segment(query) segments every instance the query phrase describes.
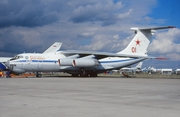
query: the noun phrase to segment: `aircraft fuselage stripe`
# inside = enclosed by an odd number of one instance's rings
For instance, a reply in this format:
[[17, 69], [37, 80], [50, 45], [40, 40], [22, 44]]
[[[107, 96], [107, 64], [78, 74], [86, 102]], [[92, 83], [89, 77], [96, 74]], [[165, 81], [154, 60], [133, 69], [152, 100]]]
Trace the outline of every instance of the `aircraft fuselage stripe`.
[[[50, 63], [54, 62], [52, 63], [56, 62], [55, 63], [59, 61], [56, 60], [20, 60], [16, 61], [13, 62], [17, 62], [35, 62], [33, 63], [38, 62], [44, 62]], [[101, 63], [111, 63], [122, 62], [136, 60], [136, 58], [135, 58], [131, 59], [121, 60], [113, 60], [109, 61], [111, 60], [105, 61], [98, 61]]]

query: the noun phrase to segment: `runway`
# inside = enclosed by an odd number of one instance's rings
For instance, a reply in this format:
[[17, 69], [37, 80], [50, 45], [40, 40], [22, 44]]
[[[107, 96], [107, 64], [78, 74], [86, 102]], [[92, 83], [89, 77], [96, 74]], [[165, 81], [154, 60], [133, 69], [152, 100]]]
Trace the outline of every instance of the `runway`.
[[0, 117], [66, 117], [130, 117], [179, 117], [180, 113], [180, 79], [157, 79], [129, 78], [87, 78], [55, 77], [51, 78], [49, 77], [47, 78], [0, 78]]

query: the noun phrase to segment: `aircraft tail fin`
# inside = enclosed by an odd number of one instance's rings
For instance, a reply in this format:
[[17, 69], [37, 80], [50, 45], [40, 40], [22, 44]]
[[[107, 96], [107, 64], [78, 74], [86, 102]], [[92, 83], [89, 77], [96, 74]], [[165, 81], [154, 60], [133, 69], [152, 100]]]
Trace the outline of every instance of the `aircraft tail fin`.
[[139, 62], [139, 64], [137, 64], [136, 69], [141, 69], [142, 67], [143, 62]]
[[118, 54], [128, 54], [132, 55], [147, 56], [147, 49], [149, 45], [150, 41], [150, 38], [151, 40], [153, 34], [157, 31], [154, 30], [166, 29], [171, 28], [176, 28], [173, 26], [166, 26], [162, 27], [148, 28], [142, 28], [134, 27], [130, 29], [136, 32], [134, 33], [136, 34], [132, 40], [127, 47], [123, 50], [117, 53]]
[[61, 42], [55, 42], [55, 43], [48, 48], [48, 49], [43, 52], [44, 53], [51, 53], [55, 52], [59, 50], [62, 44]]

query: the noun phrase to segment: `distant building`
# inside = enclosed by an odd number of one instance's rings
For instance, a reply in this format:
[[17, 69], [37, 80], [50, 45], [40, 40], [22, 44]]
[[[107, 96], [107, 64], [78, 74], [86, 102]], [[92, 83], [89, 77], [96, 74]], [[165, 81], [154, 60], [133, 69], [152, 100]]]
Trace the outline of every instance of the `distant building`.
[[172, 74], [173, 70], [171, 69], [161, 69], [161, 74], [165, 74], [168, 75]]
[[180, 75], [180, 69], [176, 69], [175, 72], [175, 74]]

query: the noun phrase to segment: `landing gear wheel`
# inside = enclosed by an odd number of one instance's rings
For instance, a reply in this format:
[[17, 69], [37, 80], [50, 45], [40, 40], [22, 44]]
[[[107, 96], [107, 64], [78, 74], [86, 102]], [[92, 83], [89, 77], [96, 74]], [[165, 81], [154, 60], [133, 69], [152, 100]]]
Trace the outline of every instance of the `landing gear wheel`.
[[39, 74], [37, 71], [36, 76], [38, 78], [42, 77], [42, 74]]
[[72, 77], [78, 77], [78, 74], [72, 74]]
[[81, 72], [80, 76], [83, 77], [87, 77], [89, 75], [87, 74], [86, 73], [84, 69], [81, 69], [82, 72]]
[[97, 73], [92, 73], [91, 72], [90, 77], [97, 77]]
[[84, 73], [81, 73], [80, 76], [83, 77], [88, 77], [88, 73], [87, 75], [84, 71]]

